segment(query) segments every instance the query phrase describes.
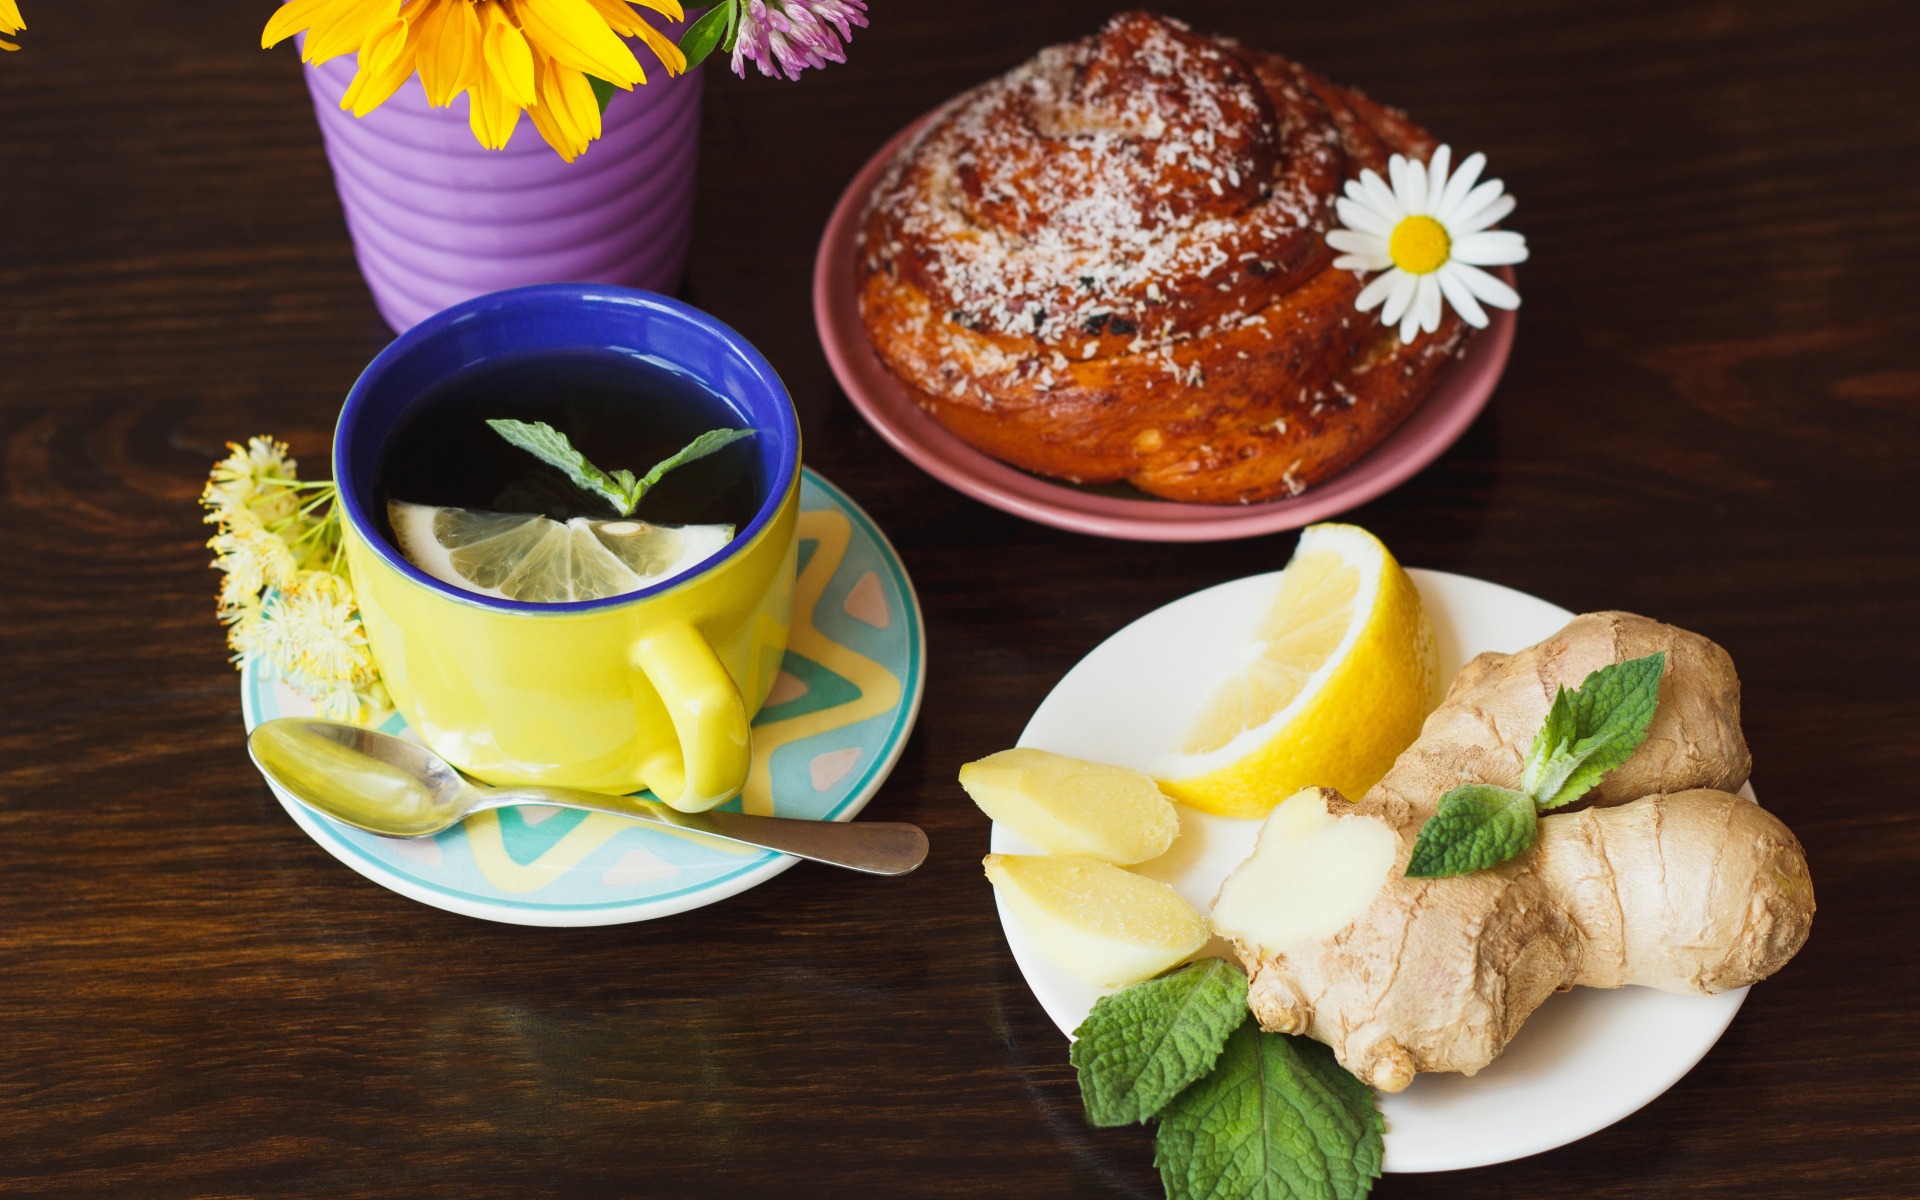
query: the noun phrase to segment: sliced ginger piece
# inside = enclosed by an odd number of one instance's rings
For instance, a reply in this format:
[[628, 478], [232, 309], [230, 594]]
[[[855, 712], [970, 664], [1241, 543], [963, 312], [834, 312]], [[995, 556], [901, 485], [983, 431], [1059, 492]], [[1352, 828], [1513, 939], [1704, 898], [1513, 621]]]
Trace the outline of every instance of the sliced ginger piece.
[[977, 805], [991, 818], [1045, 854], [1085, 856], [1120, 865], [1140, 863], [1166, 853], [1180, 830], [1175, 807], [1150, 777], [1138, 771], [1076, 759], [1037, 749], [1019, 748], [1000, 752], [962, 766], [958, 780]]
[[986, 874], [1005, 903], [1048, 956], [1085, 981], [1103, 987], [1121, 987], [1158, 975], [1201, 949], [1209, 939], [1206, 921], [1172, 887], [1092, 858], [989, 854], [984, 861]]
[[1225, 879], [1209, 917], [1212, 929], [1265, 959], [1309, 940], [1327, 938], [1361, 918], [1386, 882], [1399, 846], [1393, 830], [1377, 820], [1346, 818], [1335, 813], [1352, 806], [1335, 791], [1308, 787], [1276, 805], [1262, 827], [1252, 854]]

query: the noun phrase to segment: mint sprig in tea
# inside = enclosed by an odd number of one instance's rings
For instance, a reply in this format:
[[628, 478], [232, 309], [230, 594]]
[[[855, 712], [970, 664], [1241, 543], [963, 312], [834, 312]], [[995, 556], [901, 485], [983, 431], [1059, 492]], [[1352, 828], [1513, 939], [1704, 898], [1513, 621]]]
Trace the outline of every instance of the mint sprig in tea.
[[630, 516], [647, 493], [660, 483], [668, 472], [709, 455], [742, 438], [753, 436], [754, 430], [722, 428], [700, 434], [679, 451], [655, 464], [643, 477], [623, 468], [610, 472], [599, 469], [577, 450], [563, 433], [542, 422], [525, 422], [509, 419], [491, 419], [486, 423], [505, 439], [566, 474], [577, 487], [602, 497], [622, 516]]
[[692, 379], [622, 355], [579, 354], [493, 368], [483, 374], [457, 378], [421, 404], [387, 450], [379, 487], [393, 544], [416, 566], [442, 581], [475, 593], [532, 603], [560, 603], [625, 594], [682, 574], [720, 551], [766, 498], [755, 455], [743, 444], [754, 435], [725, 400]]

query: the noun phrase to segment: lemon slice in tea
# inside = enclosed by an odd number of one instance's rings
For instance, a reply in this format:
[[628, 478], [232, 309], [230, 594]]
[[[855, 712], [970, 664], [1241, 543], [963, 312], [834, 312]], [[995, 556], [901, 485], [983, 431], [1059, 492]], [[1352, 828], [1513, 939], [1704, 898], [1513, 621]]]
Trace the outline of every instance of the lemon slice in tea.
[[630, 518], [603, 520], [576, 518], [561, 522], [543, 516], [432, 506], [392, 500], [387, 510], [398, 547], [409, 561], [435, 579], [476, 594], [530, 603], [559, 603], [606, 598], [636, 591], [682, 574], [720, 551], [735, 535], [733, 525], [667, 526]]

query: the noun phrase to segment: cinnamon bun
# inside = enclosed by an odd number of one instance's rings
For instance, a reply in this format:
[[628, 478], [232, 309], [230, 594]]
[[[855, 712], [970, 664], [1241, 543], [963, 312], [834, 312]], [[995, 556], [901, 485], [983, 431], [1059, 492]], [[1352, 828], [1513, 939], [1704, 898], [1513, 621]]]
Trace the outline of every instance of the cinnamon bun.
[[1383, 172], [1392, 153], [1427, 158], [1435, 141], [1407, 118], [1276, 55], [1196, 33], [1169, 18], [1127, 12], [1089, 39], [1046, 49], [1018, 69], [958, 97], [926, 122], [890, 164], [864, 218], [859, 250], [860, 313], [877, 355], [927, 412], [968, 444], [1035, 473], [1085, 483], [1127, 481], [1148, 494], [1186, 502], [1243, 503], [1296, 494], [1339, 470], [1378, 442], [1416, 406], [1469, 332], [1450, 311], [1436, 332], [1409, 345], [1354, 303], [1363, 281], [1334, 265], [1326, 240], [1341, 185], [1367, 166]]

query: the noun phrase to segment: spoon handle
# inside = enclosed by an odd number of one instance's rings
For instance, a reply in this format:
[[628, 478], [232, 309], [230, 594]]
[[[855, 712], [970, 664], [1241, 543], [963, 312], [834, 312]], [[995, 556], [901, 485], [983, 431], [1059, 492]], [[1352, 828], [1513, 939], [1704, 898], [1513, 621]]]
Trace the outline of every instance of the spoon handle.
[[486, 809], [523, 804], [540, 804], [598, 812], [683, 830], [866, 873], [887, 876], [905, 875], [917, 868], [926, 858], [930, 844], [924, 832], [914, 824], [895, 822], [841, 822], [772, 817], [723, 811], [687, 813], [647, 799], [537, 786], [509, 786], [487, 791]]

